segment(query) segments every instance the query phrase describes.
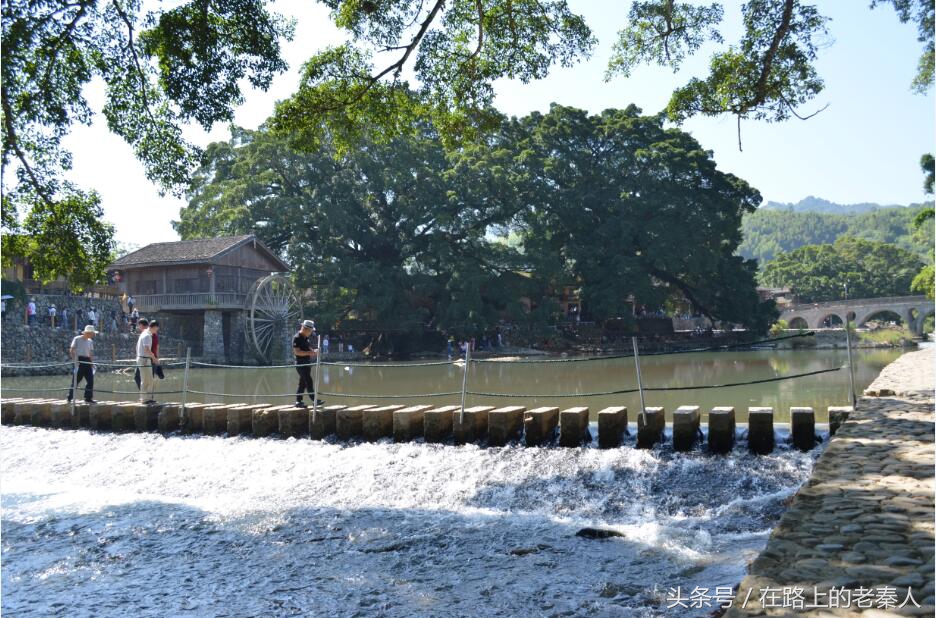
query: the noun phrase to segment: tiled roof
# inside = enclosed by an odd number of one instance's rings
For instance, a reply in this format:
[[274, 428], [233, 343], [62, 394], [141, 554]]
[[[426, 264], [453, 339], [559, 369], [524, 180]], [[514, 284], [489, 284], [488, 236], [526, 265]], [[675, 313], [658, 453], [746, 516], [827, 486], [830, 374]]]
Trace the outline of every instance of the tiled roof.
[[[229, 250], [246, 241], [253, 239], [253, 235], [241, 235], [214, 238], [156, 243], [151, 244], [121, 257], [110, 265], [108, 269], [116, 269], [136, 266], [181, 263], [195, 263], [207, 261]], [[278, 260], [271, 252], [271, 257]], [[258, 246], [263, 246], [258, 241]], [[263, 247], [266, 252], [270, 251]]]

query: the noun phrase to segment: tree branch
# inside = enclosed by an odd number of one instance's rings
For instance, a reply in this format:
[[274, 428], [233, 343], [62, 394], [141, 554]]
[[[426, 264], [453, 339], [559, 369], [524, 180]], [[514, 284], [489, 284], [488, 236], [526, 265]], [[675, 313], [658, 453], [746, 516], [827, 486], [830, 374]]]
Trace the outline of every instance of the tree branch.
[[147, 94], [147, 81], [139, 61], [134, 45], [134, 38], [133, 25], [129, 17], [120, 6], [118, 2], [114, 1], [113, 4], [116, 11], [127, 27], [128, 33], [128, 42], [127, 46], [132, 56], [138, 77], [139, 77], [142, 100], [147, 115], [153, 124], [157, 124], [157, 120], [153, 117]]
[[13, 123], [13, 112], [8, 97], [6, 89], [0, 89], [0, 99], [2, 99], [2, 106], [4, 126], [7, 132], [7, 140], [8, 144], [13, 150], [16, 156], [29, 178], [34, 190], [37, 194], [47, 205], [51, 206], [52, 202], [51, 197], [47, 193], [43, 184], [39, 179], [29, 163], [27, 158], [20, 147], [18, 138]]

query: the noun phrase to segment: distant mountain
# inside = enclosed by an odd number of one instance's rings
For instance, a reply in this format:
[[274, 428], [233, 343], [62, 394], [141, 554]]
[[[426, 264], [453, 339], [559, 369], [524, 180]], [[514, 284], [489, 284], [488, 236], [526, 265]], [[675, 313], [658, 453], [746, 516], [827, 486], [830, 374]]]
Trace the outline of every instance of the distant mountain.
[[784, 203], [769, 201], [761, 208], [773, 210], [782, 210], [790, 212], [809, 212], [829, 214], [860, 214], [884, 208], [899, 207], [903, 205], [883, 205], [875, 203], [838, 204], [815, 196], [809, 196], [796, 203]]
[[[913, 224], [914, 217], [923, 207], [932, 206], [932, 202], [907, 206], [881, 206], [874, 204], [842, 206], [814, 198], [808, 198], [798, 204], [781, 207], [763, 207], [744, 215], [742, 222], [743, 241], [738, 248], [738, 254], [748, 258], [757, 258], [761, 266], [779, 253], [791, 251], [802, 246], [812, 244], [830, 244], [842, 236], [850, 236], [878, 242], [890, 243], [915, 253], [925, 260], [929, 260], [934, 241], [934, 228], [932, 224], [917, 231]], [[810, 210], [810, 200], [815, 205], [820, 204], [842, 209], [832, 211]], [[865, 211], [848, 211], [843, 209], [869, 206]]]

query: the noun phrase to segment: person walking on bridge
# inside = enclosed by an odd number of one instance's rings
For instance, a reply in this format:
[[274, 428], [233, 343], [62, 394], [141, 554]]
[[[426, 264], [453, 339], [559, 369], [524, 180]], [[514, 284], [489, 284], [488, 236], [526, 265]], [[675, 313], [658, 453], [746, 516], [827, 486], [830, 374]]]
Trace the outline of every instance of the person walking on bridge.
[[75, 380], [69, 390], [67, 400], [71, 402], [74, 395], [74, 387], [81, 383], [83, 378], [85, 381], [84, 400], [89, 403], [96, 403], [93, 399], [94, 379], [93, 356], [93, 337], [97, 332], [92, 325], [87, 325], [81, 334], [73, 338], [70, 347], [69, 353], [72, 359], [77, 359], [78, 363]]
[[296, 395], [296, 407], [301, 408], [307, 407], [303, 401], [303, 393], [307, 393], [315, 405], [314, 383], [311, 373], [312, 361], [318, 355], [318, 350], [312, 348], [309, 337], [315, 333], [315, 326], [312, 320], [304, 320], [299, 330], [293, 339], [293, 349], [297, 372], [299, 376], [299, 382]]
[[155, 403], [153, 396], [153, 392], [155, 383], [154, 376], [154, 367], [156, 356], [152, 350], [153, 334], [158, 331], [158, 325], [151, 323], [147, 329], [142, 330], [138, 338], [136, 350], [137, 360], [137, 364], [140, 374], [141, 383], [140, 394], [140, 403]]

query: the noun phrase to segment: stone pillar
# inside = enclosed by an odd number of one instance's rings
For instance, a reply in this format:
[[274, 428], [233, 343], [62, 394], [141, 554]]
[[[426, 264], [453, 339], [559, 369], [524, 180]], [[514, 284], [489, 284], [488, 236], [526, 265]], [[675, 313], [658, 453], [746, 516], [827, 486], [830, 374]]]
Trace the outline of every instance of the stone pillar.
[[337, 437], [341, 440], [348, 441], [354, 438], [362, 437], [363, 431], [363, 411], [377, 406], [373, 405], [359, 405], [338, 410], [336, 416], [336, 431]]
[[622, 437], [627, 428], [628, 421], [627, 408], [622, 406], [608, 407], [598, 412], [598, 444], [600, 448], [615, 448], [621, 445], [622, 441]]
[[790, 407], [791, 429], [791, 440], [793, 445], [800, 450], [805, 451], [812, 449], [815, 444], [815, 417], [813, 408], [809, 407]]
[[461, 417], [460, 406], [452, 415], [452, 431], [454, 444], [459, 445], [478, 441], [486, 434], [488, 425], [488, 413], [495, 408], [492, 406], [475, 406], [464, 409], [464, 419], [459, 418]]
[[523, 419], [525, 407], [521, 406], [508, 406], [488, 411], [488, 441], [490, 446], [503, 446], [512, 441], [519, 440], [524, 423]]
[[424, 417], [425, 411], [433, 407], [429, 405], [415, 405], [398, 410], [393, 413], [393, 438], [395, 442], [404, 442], [411, 441], [423, 435]]
[[60, 428], [74, 428], [75, 426], [72, 419], [70, 403], [63, 400], [52, 404], [51, 415], [52, 416], [51, 423], [53, 427]]
[[280, 408], [278, 411], [278, 420], [279, 432], [283, 438], [299, 438], [308, 435], [309, 427], [309, 410], [305, 408], [298, 408], [294, 406]]
[[663, 407], [648, 407], [643, 411], [646, 413], [637, 415], [637, 427], [638, 431], [636, 444], [637, 448], [643, 448], [647, 449], [651, 448], [656, 444], [663, 441], [665, 425], [665, 411]]
[[279, 420], [278, 411], [281, 409], [291, 407], [279, 405], [266, 408], [261, 408], [253, 410], [252, 415], [252, 429], [254, 437], [266, 437], [271, 435], [279, 430]]
[[202, 356], [210, 361], [220, 363], [225, 361], [223, 334], [222, 317], [222, 312], [218, 310], [204, 310], [203, 339]]
[[829, 406], [828, 411], [829, 425], [830, 435], [834, 435], [837, 431], [847, 420], [849, 416], [854, 410], [852, 406]]
[[734, 407], [714, 407], [710, 412], [708, 418], [708, 447], [711, 452], [721, 454], [730, 452], [733, 448], [735, 439], [736, 429], [736, 420]]
[[31, 410], [30, 418], [30, 422], [33, 426], [42, 427], [46, 427], [51, 425], [52, 417], [52, 400], [45, 400], [34, 405]]
[[119, 403], [109, 402], [100, 402], [97, 404], [76, 404], [75, 409], [75, 415], [80, 417], [83, 411], [82, 408], [86, 408], [88, 416], [88, 425], [91, 430], [102, 431], [110, 430], [112, 426], [112, 418], [113, 410], [119, 406]]
[[161, 433], [170, 433], [179, 429], [181, 425], [181, 404], [177, 403], [169, 403], [160, 408], [157, 418], [157, 430]]
[[344, 405], [330, 405], [328, 406], [320, 406], [313, 416], [312, 408], [308, 410], [309, 420], [309, 432], [312, 439], [320, 440], [328, 436], [336, 433], [336, 418], [337, 412], [348, 407]]
[[674, 450], [679, 451], [690, 451], [697, 441], [700, 427], [700, 419], [699, 406], [680, 406], [674, 411], [673, 418], [673, 442]]
[[393, 436], [393, 418], [395, 412], [407, 407], [403, 405], [389, 405], [387, 406], [373, 407], [363, 411], [362, 422], [362, 434], [365, 440], [371, 442], [375, 442], [383, 438], [388, 438]]
[[20, 398], [8, 398], [1, 401], [0, 406], [0, 424], [6, 425], [13, 424], [15, 416], [15, 404], [23, 400]]
[[[208, 435], [216, 435], [226, 430], [226, 405], [214, 403], [203, 406], [197, 410], [201, 418], [201, 433]], [[223, 422], [220, 420], [223, 416]]]
[[203, 431], [203, 417], [204, 419], [203, 409], [209, 404], [199, 403], [186, 404], [184, 417], [182, 420], [182, 429], [183, 433], [198, 433]]
[[[117, 432], [123, 432], [132, 431], [134, 427], [135, 407], [141, 405], [137, 402], [122, 402], [112, 406], [110, 412], [111, 430]], [[100, 408], [105, 406], [97, 406]]]
[[442, 443], [452, 436], [453, 430], [453, 415], [459, 412], [461, 406], [453, 405], [434, 408], [426, 411], [423, 415], [423, 434], [427, 443]]
[[244, 405], [229, 407], [227, 410], [227, 415], [226, 419], [227, 425], [227, 432], [229, 436], [235, 436], [248, 434], [252, 433], [252, 420], [254, 411], [270, 407], [269, 404], [244, 404]]
[[540, 407], [528, 411], [524, 416], [523, 423], [525, 442], [526, 446], [536, 446], [552, 442], [558, 426], [559, 416], [559, 411], [558, 407]]
[[748, 422], [748, 441], [749, 449], [756, 454], [768, 454], [773, 450], [774, 444], [773, 409], [770, 407], [749, 407]]
[[18, 425], [25, 425], [31, 423], [31, 419], [33, 404], [42, 401], [41, 399], [28, 399], [12, 403], [11, 405], [12, 408], [13, 424]]
[[561, 411], [559, 416], [560, 422], [560, 446], [567, 447], [577, 447], [583, 442], [590, 442], [591, 438], [588, 425], [589, 421], [589, 407], [574, 407]]
[[245, 311], [235, 311], [230, 314], [230, 331], [229, 354], [227, 361], [232, 364], [241, 364], [244, 362], [245, 348]]
[[137, 432], [144, 432], [155, 431], [158, 427], [158, 423], [159, 413], [165, 404], [155, 403], [157, 404], [138, 404], [133, 408], [134, 412], [134, 427]]

